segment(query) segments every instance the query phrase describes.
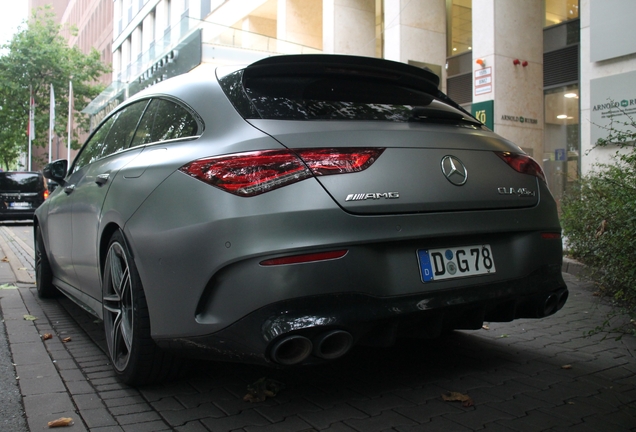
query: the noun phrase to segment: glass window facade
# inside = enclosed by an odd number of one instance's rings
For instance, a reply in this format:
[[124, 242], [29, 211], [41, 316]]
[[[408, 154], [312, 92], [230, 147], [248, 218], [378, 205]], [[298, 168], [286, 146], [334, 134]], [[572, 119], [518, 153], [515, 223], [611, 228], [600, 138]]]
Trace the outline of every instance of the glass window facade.
[[544, 91], [545, 120], [543, 165], [551, 192], [559, 202], [567, 188], [579, 179], [580, 144], [579, 133], [579, 84], [573, 84]]
[[565, 22], [570, 20], [579, 18], [579, 0], [545, 0], [545, 19], [544, 26], [547, 27]]
[[447, 21], [447, 36], [448, 40], [447, 47], [447, 56], [450, 57], [472, 50], [472, 0], [447, 0], [447, 15], [449, 18]]

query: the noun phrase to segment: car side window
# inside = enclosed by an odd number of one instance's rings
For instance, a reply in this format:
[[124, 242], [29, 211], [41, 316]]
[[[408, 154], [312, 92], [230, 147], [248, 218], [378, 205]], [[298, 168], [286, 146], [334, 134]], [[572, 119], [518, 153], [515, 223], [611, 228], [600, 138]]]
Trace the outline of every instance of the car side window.
[[174, 139], [191, 137], [197, 135], [199, 127], [197, 122], [193, 115], [186, 109], [177, 103], [164, 99], [153, 99], [140, 122], [138, 129], [131, 146], [141, 145], [156, 142]]
[[83, 167], [95, 161], [128, 147], [133, 136], [140, 118], [148, 104], [148, 100], [143, 100], [130, 105], [119, 111], [113, 115], [104, 123], [100, 127], [92, 136], [75, 159], [72, 172], [76, 172]]

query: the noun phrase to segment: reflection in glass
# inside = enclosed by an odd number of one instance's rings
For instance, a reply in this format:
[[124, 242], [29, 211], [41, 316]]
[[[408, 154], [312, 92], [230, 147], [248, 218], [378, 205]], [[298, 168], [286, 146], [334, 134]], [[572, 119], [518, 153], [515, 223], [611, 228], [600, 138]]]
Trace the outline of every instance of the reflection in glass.
[[580, 144], [579, 131], [579, 85], [575, 84], [546, 91], [544, 95], [545, 118], [543, 167], [547, 177], [550, 190], [559, 202], [565, 191], [577, 181], [579, 177]]

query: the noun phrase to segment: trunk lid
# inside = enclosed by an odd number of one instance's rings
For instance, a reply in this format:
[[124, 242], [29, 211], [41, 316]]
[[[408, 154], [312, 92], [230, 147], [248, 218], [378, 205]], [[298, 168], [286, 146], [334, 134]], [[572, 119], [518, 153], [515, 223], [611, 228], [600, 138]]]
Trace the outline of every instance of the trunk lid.
[[355, 173], [315, 177], [337, 204], [350, 213], [364, 215], [504, 209], [511, 209], [536, 206], [539, 200], [539, 178], [517, 172], [502, 160], [496, 152], [521, 153], [520, 149], [491, 132], [465, 127], [409, 123], [336, 121], [290, 121], [249, 119], [251, 124], [271, 136], [289, 149], [370, 147], [386, 149], [368, 169]]

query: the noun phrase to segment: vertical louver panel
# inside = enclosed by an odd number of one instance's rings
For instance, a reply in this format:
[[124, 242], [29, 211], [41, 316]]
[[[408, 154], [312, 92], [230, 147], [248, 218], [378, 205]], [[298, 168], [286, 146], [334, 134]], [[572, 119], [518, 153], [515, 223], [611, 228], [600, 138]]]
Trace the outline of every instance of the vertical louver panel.
[[447, 79], [447, 93], [449, 97], [459, 104], [463, 104], [472, 102], [472, 73], [467, 73], [469, 74], [458, 75]]
[[544, 53], [544, 87], [547, 87], [579, 81], [579, 45], [575, 44], [562, 49]]

